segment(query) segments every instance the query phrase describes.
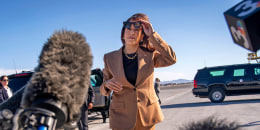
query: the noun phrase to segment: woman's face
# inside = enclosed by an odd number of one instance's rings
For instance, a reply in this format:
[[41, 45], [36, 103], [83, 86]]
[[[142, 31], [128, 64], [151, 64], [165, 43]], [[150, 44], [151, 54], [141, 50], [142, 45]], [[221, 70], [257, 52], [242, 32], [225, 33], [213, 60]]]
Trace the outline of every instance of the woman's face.
[[1, 84], [4, 86], [7, 86], [9, 81], [8, 78], [9, 77], [4, 77], [2, 81], [1, 80]]
[[125, 29], [124, 36], [125, 44], [128, 45], [139, 45], [140, 40], [143, 39], [142, 28], [142, 27], [141, 23], [136, 20], [131, 20], [125, 24]]

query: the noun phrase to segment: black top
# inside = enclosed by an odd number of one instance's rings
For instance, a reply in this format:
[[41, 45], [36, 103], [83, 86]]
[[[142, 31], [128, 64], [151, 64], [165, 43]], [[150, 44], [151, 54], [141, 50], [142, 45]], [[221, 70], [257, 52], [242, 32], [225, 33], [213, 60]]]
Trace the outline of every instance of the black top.
[[123, 57], [123, 64], [125, 75], [127, 79], [131, 84], [135, 86], [137, 76], [138, 64], [137, 56], [135, 56], [137, 54], [135, 53], [131, 54], [127, 54], [129, 58], [130, 57], [134, 57], [134, 56], [136, 57], [134, 59], [130, 59], [126, 57], [124, 53], [122, 51]]

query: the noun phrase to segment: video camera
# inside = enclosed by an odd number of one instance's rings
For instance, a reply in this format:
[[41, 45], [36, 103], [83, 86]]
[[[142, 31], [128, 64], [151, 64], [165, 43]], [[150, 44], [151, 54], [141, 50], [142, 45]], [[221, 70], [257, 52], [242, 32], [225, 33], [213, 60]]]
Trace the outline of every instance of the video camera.
[[[68, 124], [65, 124], [66, 114], [63, 112], [54, 112], [47, 109], [44, 109], [44, 107], [31, 107], [33, 108], [21, 109], [22, 108], [17, 109], [16, 113], [14, 115], [9, 109], [5, 109], [1, 111], [0, 112], [0, 128], [3, 130], [54, 130], [57, 128], [62, 128], [73, 129], [77, 128], [77, 126], [76, 122], [72, 122]], [[53, 101], [51, 100], [49, 100], [48, 99], [47, 104], [60, 105]], [[61, 117], [56, 117], [58, 116], [63, 116]], [[56, 114], [59, 113], [58, 115]]]

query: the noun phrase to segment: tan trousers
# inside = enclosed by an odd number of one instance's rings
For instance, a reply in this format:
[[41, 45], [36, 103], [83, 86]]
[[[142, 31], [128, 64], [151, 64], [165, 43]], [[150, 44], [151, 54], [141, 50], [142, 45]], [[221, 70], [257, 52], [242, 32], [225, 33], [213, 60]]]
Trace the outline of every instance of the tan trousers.
[[[149, 127], [145, 127], [142, 125], [139, 113], [139, 110], [137, 113], [137, 117], [136, 124], [134, 129], [130, 129], [133, 130], [155, 130], [155, 125], [153, 125]], [[111, 129], [114, 130], [120, 130], [118, 129]]]

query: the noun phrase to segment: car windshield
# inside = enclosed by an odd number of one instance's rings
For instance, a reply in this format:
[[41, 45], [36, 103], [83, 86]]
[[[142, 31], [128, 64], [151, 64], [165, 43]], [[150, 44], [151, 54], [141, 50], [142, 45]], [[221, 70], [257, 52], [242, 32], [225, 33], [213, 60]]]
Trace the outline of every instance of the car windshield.
[[22, 88], [22, 86], [26, 85], [28, 81], [29, 81], [31, 77], [29, 76], [25, 76], [27, 77], [19, 77], [11, 79], [10, 80], [10, 81], [8, 86], [13, 90], [11, 91], [15, 92], [21, 88]]
[[98, 74], [94, 74], [90, 76], [90, 79], [92, 87], [97, 87], [101, 85], [102, 84], [102, 80], [100, 76]]

